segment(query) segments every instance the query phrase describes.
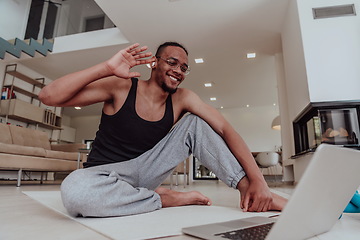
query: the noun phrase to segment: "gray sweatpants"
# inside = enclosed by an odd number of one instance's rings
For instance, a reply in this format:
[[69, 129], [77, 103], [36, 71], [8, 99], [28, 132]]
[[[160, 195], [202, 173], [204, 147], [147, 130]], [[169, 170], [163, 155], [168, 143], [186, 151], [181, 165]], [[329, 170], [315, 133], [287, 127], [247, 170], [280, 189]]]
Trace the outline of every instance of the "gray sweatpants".
[[171, 131], [156, 145], [150, 150], [136, 158], [128, 161], [91, 167], [74, 171], [64, 180], [61, 186], [61, 192], [63, 203], [68, 212], [73, 216], [98, 217], [122, 216], [149, 212], [162, 208], [160, 196], [154, 191], [171, 173], [174, 168], [192, 153], [202, 164], [215, 173], [217, 177], [230, 187], [236, 188], [237, 184], [246, 174], [223, 140], [205, 121], [194, 115], [190, 114], [181, 119]]

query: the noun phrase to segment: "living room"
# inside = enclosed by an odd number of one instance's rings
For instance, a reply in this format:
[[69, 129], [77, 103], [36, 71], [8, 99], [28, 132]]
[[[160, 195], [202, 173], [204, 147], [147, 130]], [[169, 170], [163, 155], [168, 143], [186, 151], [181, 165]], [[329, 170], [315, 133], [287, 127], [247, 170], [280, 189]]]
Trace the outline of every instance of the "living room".
[[[221, 77], [225, 74], [219, 64], [225, 64], [224, 60], [211, 60], [211, 56], [207, 57], [201, 53], [206, 62], [198, 64], [191, 62], [192, 72], [181, 86], [191, 89], [200, 95], [202, 99], [220, 111], [246, 141], [252, 152], [277, 151], [281, 148], [281, 139], [280, 132], [271, 128], [272, 121], [279, 115], [279, 109], [277, 85], [276, 58], [273, 54], [281, 51], [278, 29], [274, 29], [269, 35], [270, 40], [265, 40], [257, 44], [265, 50], [257, 51], [256, 59], [246, 58], [246, 50], [239, 47], [236, 67], [229, 55], [220, 58], [229, 58], [226, 63], [233, 65], [225, 68], [238, 69], [226, 77]], [[85, 25], [84, 21], [104, 14], [93, 1], [80, 1], [73, 2], [69, 1], [61, 5], [58, 16], [62, 25], [57, 26], [55, 31], [59, 36], [54, 38], [53, 52], [49, 52], [47, 57], [28, 58], [24, 52], [21, 59], [14, 58], [8, 53], [0, 68], [5, 72], [6, 65], [14, 62], [18, 63], [18, 71], [33, 78], [44, 77], [47, 84], [53, 80], [68, 73], [87, 67], [110, 58], [114, 53], [130, 43], [119, 28], [115, 28], [106, 15], [102, 30], [82, 32]], [[80, 110], [72, 108], [56, 109], [61, 115], [61, 124], [62, 130], [50, 130], [37, 126], [40, 130], [48, 132], [53, 143], [79, 143], [94, 139], [101, 116], [101, 103], [96, 105], [84, 107]], [[27, 32], [27, 19], [23, 19], [26, 14], [26, 3], [22, 2], [22, 6], [18, 7], [24, 12], [12, 15], [14, 27], [8, 29], [1, 35], [10, 40]], [[144, 41], [153, 50], [164, 40], [178, 38], [172, 35], [160, 37], [156, 40], [143, 40], [138, 37], [140, 41]], [[151, 70], [144, 66], [138, 67], [143, 79], [148, 79]], [[75, 12], [76, 16], [71, 16], [73, 9], [84, 9], [83, 19], [75, 19], [79, 13]], [[192, 47], [193, 41], [189, 39], [184, 43], [196, 51], [202, 45], [200, 40], [196, 40], [198, 47]], [[277, 28], [285, 9], [283, 5], [280, 10], [280, 14], [271, 28]], [[11, 119], [5, 120], [5, 115], [2, 122], [9, 122], [26, 127], [24, 123]], [[219, 50], [211, 50], [216, 55], [223, 51], [218, 45]], [[166, 6], [171, 8], [177, 8], [176, 3]], [[72, 34], [75, 28], [79, 29], [80, 33]], [[204, 83], [212, 83], [212, 87], [205, 87]], [[36, 124], [29, 124], [29, 128], [36, 128]], [[216, 65], [219, 70], [210, 72]], [[73, 64], [69, 59], [73, 59], [78, 64]], [[5, 5], [3, 9], [10, 8], [14, 7]], [[190, 52], [191, 57], [199, 54]], [[188, 35], [193, 39], [194, 37], [189, 31]], [[22, 18], [23, 26], [18, 22]], [[218, 99], [215, 101], [209, 99], [214, 97]], [[240, 33], [236, 33], [236, 38], [239, 38]], [[210, 10], [215, 11], [216, 5]], [[268, 14], [267, 18], [272, 17], [272, 14]], [[61, 35], [65, 32], [71, 35]], [[196, 27], [191, 31], [198, 31]], [[200, 52], [208, 52], [209, 50], [203, 50]], [[232, 7], [227, 5], [226, 10]], [[255, 6], [249, 6], [250, 10]], [[67, 17], [67, 21], [61, 19]], [[256, 49], [253, 45], [250, 49]], [[63, 28], [67, 27], [67, 32]]]

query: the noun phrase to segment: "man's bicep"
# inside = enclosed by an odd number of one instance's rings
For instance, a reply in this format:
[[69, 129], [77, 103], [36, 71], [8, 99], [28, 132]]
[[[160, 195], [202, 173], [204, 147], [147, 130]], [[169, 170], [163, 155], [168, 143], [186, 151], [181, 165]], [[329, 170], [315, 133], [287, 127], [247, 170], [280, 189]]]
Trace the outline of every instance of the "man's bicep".
[[73, 106], [85, 106], [90, 105], [101, 102], [109, 101], [112, 97], [111, 91], [105, 86], [100, 84], [94, 83], [88, 85], [82, 89], [70, 99], [62, 104], [62, 106], [66, 107]]
[[188, 111], [198, 116], [208, 123], [218, 134], [223, 135], [224, 129], [227, 125], [228, 123], [218, 110], [202, 101], [196, 94], [195, 94], [188, 98], [190, 101], [187, 102], [187, 111]]

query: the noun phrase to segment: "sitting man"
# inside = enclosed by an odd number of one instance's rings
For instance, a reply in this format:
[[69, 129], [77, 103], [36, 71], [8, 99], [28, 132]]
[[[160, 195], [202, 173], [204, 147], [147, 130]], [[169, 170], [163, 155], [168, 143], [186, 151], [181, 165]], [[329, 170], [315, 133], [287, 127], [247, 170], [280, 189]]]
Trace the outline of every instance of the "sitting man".
[[[204, 165], [215, 173], [217, 177], [229, 186], [238, 189], [241, 195], [240, 207], [245, 211], [254, 211], [281, 210], [286, 203], [285, 199], [275, 194], [271, 193], [250, 151], [242, 139], [218, 111], [205, 103], [192, 91], [178, 87], [189, 72], [187, 49], [175, 42], [167, 42], [160, 45], [154, 57], [146, 48], [135, 44], [120, 51], [108, 60], [87, 69], [61, 77], [42, 89], [38, 97], [47, 105], [64, 107], [75, 106], [84, 106], [100, 102], [104, 102], [101, 121], [87, 161], [84, 165], [85, 168], [74, 171], [63, 181], [61, 188], [63, 202], [69, 213], [75, 216], [96, 217], [121, 216], [149, 212], [165, 207], [179, 206], [195, 204], [210, 205], [212, 200], [198, 192], [177, 192], [159, 186], [179, 163], [192, 154]], [[141, 64], [151, 64], [152, 70], [150, 79], [146, 81], [136, 79], [141, 75], [136, 72], [129, 72], [131, 68]]]

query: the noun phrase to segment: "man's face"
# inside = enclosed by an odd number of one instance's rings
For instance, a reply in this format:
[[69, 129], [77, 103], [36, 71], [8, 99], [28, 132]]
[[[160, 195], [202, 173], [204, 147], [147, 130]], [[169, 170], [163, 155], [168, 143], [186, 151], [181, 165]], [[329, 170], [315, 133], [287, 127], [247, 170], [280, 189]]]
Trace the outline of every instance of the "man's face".
[[187, 56], [185, 52], [182, 48], [173, 46], [167, 46], [158, 57], [157, 60], [158, 75], [157, 76], [163, 89], [164, 90], [170, 93], [175, 93], [179, 85], [185, 78], [185, 71], [188, 66], [188, 60]]

